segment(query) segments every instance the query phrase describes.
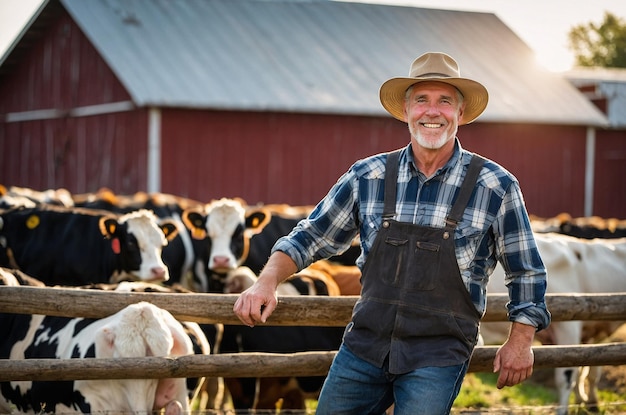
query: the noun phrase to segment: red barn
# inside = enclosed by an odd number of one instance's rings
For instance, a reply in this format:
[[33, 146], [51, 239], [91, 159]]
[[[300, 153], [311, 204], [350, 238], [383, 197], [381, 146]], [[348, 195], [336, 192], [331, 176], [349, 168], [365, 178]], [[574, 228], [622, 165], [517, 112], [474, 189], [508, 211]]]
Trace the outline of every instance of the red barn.
[[[413, 59], [427, 50], [447, 52], [460, 62], [462, 75], [481, 81], [490, 91], [489, 107], [475, 123], [460, 128], [459, 137], [463, 146], [500, 162], [519, 178], [530, 213], [548, 217], [564, 211], [574, 216], [590, 215], [626, 217], [626, 181], [620, 179], [610, 190], [597, 184], [598, 177], [626, 177], [624, 163], [610, 164], [601, 158], [601, 147], [624, 152], [623, 130], [616, 139], [606, 130], [607, 118], [564, 77], [536, 68], [532, 51], [494, 14], [330, 1], [242, 0], [170, 1], [166, 0], [47, 0], [0, 61], [0, 184], [46, 189], [63, 187], [75, 193], [93, 192], [104, 186], [122, 194], [159, 191], [206, 201], [221, 197], [241, 197], [249, 203], [315, 204], [355, 159], [377, 152], [391, 150], [409, 143], [407, 126], [388, 115], [378, 101], [378, 88], [387, 78], [406, 75]], [[614, 192], [608, 199], [602, 192]]]

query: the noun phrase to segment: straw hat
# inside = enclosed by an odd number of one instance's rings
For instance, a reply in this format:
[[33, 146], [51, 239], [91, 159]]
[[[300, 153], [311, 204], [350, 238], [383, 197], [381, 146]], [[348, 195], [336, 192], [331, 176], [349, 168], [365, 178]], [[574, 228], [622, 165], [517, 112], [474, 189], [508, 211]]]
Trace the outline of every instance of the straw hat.
[[449, 84], [457, 88], [464, 97], [465, 109], [460, 125], [468, 124], [476, 119], [486, 108], [488, 101], [488, 92], [483, 85], [475, 81], [460, 77], [460, 72], [457, 62], [447, 54], [435, 52], [429, 52], [418, 57], [411, 65], [408, 77], [398, 77], [390, 79], [381, 85], [380, 92], [380, 101], [384, 108], [396, 119], [406, 122], [404, 111], [405, 93], [410, 86], [417, 83], [427, 81], [435, 81]]

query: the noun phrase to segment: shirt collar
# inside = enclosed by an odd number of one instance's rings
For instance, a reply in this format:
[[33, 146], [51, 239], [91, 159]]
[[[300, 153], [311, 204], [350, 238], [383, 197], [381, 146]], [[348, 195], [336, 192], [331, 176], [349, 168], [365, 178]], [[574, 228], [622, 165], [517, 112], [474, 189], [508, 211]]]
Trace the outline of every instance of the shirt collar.
[[[444, 166], [437, 170], [431, 179], [435, 179], [441, 175], [443, 176], [441, 180], [446, 180], [449, 174], [462, 160], [461, 154], [463, 149], [462, 148], [459, 140], [456, 136], [453, 154]], [[426, 180], [425, 176], [418, 169], [415, 162], [412, 150], [412, 141], [405, 148], [405, 160], [408, 164], [412, 175], [420, 177], [422, 181]]]

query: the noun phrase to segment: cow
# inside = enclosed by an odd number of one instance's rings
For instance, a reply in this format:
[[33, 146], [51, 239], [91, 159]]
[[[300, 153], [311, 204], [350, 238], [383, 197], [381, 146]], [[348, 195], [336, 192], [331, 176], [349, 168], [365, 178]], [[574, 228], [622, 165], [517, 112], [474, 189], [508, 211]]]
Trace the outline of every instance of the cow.
[[[548, 276], [547, 293], [552, 294], [581, 293], [586, 294], [620, 292], [626, 292], [626, 238], [610, 239], [583, 239], [555, 233], [534, 233], [538, 248], [546, 267]], [[582, 344], [585, 340], [585, 333], [596, 333], [598, 325], [605, 329], [609, 323], [609, 332], [619, 326], [621, 322], [565, 321], [554, 321], [545, 332], [538, 332], [538, 338], [547, 344], [569, 345]], [[559, 397], [560, 413], [565, 413], [569, 398], [577, 381], [582, 386], [579, 367], [555, 368], [555, 380]], [[482, 322], [480, 332], [485, 344], [501, 344], [506, 337], [508, 323], [500, 323]], [[506, 281], [503, 268], [499, 264], [490, 278], [487, 289], [490, 294], [507, 293]], [[589, 390], [587, 395], [577, 396], [578, 400], [584, 401], [587, 406], [593, 408], [598, 404], [594, 379], [589, 382]], [[589, 373], [598, 376], [598, 371], [594, 370]]]
[[[176, 321], [170, 313], [147, 302], [139, 302], [128, 306], [108, 317], [100, 319], [90, 319], [4, 313], [0, 314], [0, 330], [3, 341], [0, 345], [0, 359], [49, 359], [122, 358], [156, 356], [181, 356], [193, 353], [192, 343], [180, 323]], [[0, 411], [10, 413], [15, 410], [24, 413], [56, 412], [61, 413], [150, 413], [154, 410], [165, 409], [167, 414], [179, 414], [190, 409], [185, 378], [167, 379], [84, 380], [64, 381], [6, 381], [0, 383]]]
[[[263, 240], [260, 251], [255, 251], [259, 260], [255, 268], [259, 269], [265, 262], [272, 246], [279, 237], [287, 233], [297, 222], [291, 222], [281, 230], [271, 229], [266, 230], [269, 222], [275, 219], [271, 211], [264, 206], [251, 207], [237, 199], [222, 198], [211, 202], [203, 209], [190, 209], [183, 212], [183, 221], [195, 240], [206, 243], [204, 262], [208, 280], [199, 281], [196, 291], [217, 293], [234, 292], [244, 289], [244, 285], [232, 279], [233, 271], [246, 264], [251, 257], [254, 241]], [[343, 328], [335, 327], [258, 327], [253, 330], [248, 327], [236, 326], [225, 326], [220, 349], [221, 353], [231, 353], [259, 351], [281, 353], [290, 353], [309, 350], [318, 351], [338, 350], [343, 332]], [[257, 384], [255, 379], [225, 379], [236, 409], [260, 408], [264, 405], [272, 405], [275, 400], [270, 399], [266, 402], [255, 402], [255, 398], [264, 394], [257, 394]], [[308, 272], [308, 276], [301, 274], [298, 279], [292, 279], [291, 286], [298, 282], [298, 294], [335, 295], [340, 294], [337, 284], [332, 280], [324, 282], [322, 278], [312, 278], [318, 271], [311, 269], [300, 272]], [[324, 377], [312, 378], [297, 378], [298, 387], [297, 396], [301, 397], [303, 392], [317, 393]], [[284, 401], [283, 409], [293, 404], [298, 410], [301, 399]], [[260, 380], [259, 387], [266, 390], [268, 379]], [[255, 278], [258, 271], [252, 270]], [[231, 277], [226, 287], [229, 272]], [[290, 388], [293, 382], [287, 382]], [[309, 290], [312, 284], [314, 291]], [[288, 397], [284, 393], [283, 400]], [[280, 389], [284, 391], [284, 384]]]
[[163, 249], [162, 254], [163, 261], [168, 268], [170, 278], [164, 283], [171, 285], [178, 283], [188, 287], [193, 286], [191, 282], [200, 279], [193, 275], [197, 269], [203, 270], [202, 266], [195, 265], [199, 261], [198, 254], [202, 248], [202, 244], [191, 238], [190, 232], [183, 223], [181, 217], [182, 213], [185, 209], [200, 208], [205, 204], [195, 200], [164, 193], [156, 192], [151, 193], [139, 192], [132, 195], [119, 195], [107, 188], [102, 188], [98, 192], [74, 195], [73, 200], [75, 206], [84, 208], [109, 211], [122, 214], [144, 209], [154, 212], [158, 219], [158, 223], [165, 222], [173, 222], [176, 226], [177, 232]]
[[249, 253], [251, 236], [262, 230], [269, 218], [269, 214], [264, 209], [255, 209], [246, 211], [245, 204], [239, 199], [222, 198], [213, 201], [200, 208], [185, 209], [182, 214], [182, 220], [196, 242], [201, 245], [199, 252], [199, 260], [196, 264], [197, 268], [194, 273], [195, 280], [192, 289], [199, 292], [224, 293], [224, 283], [227, 273], [242, 265]]
[[[340, 288], [332, 277], [328, 274], [312, 267], [308, 267], [293, 275], [277, 287], [277, 295], [281, 296], [294, 295], [317, 295], [336, 296], [341, 295]], [[224, 292], [228, 294], [235, 293], [240, 293], [252, 286], [257, 279], [257, 275], [249, 268], [244, 265], [227, 273]]]
[[44, 283], [26, 274], [19, 270], [15, 269], [0, 267], [0, 286], [4, 285], [7, 286], [26, 286], [41, 287], [45, 287]]
[[[202, 324], [186, 321], [180, 321], [186, 333], [190, 338], [192, 342], [194, 354], [210, 355], [213, 350], [216, 350], [216, 343], [219, 342], [223, 329], [221, 324], [214, 325]], [[172, 293], [183, 294], [192, 292], [177, 284], [172, 286], [162, 285], [148, 282], [138, 281], [121, 281], [123, 282], [110, 284], [106, 283], [89, 284], [85, 286], [77, 287], [83, 289], [90, 289], [131, 293], [135, 292], [171, 294]], [[197, 399], [206, 403], [200, 404], [202, 409], [217, 409], [222, 400], [223, 388], [218, 379], [214, 378], [207, 379], [187, 378], [187, 387], [190, 401], [193, 402]], [[205, 393], [207, 396], [200, 396]]]
[[[268, 260], [272, 248], [274, 244], [279, 238], [288, 234], [301, 220], [306, 218], [315, 207], [309, 205], [299, 206], [292, 206], [285, 204], [269, 204], [253, 207], [249, 207], [246, 209], [262, 210], [268, 216], [262, 229], [251, 236], [249, 253], [241, 264], [248, 267], [258, 274]], [[356, 264], [356, 260], [361, 253], [358, 236], [347, 251], [328, 259], [331, 261], [341, 265], [351, 266]]]
[[305, 274], [314, 273], [321, 279], [326, 278], [332, 279], [339, 289], [339, 295], [360, 295], [361, 288], [361, 284], [360, 280], [361, 276], [361, 270], [355, 265], [346, 265], [329, 260], [318, 260], [300, 272]]
[[33, 204], [48, 204], [67, 207], [73, 207], [74, 203], [71, 194], [66, 188], [52, 189], [41, 191], [25, 187], [11, 186], [7, 189], [4, 185], [0, 185], [0, 198], [12, 198], [23, 201], [28, 201]]
[[[339, 348], [344, 329], [340, 327], [292, 326], [259, 326], [252, 328], [245, 326], [230, 326], [225, 325], [220, 351], [225, 353], [252, 352], [290, 353], [309, 351], [333, 351]], [[317, 398], [325, 377], [315, 376], [313, 377], [251, 378], [224, 378], [225, 383], [228, 388], [235, 409], [275, 409], [279, 400], [282, 409], [305, 409], [305, 398]], [[339, 288], [332, 278], [315, 270], [311, 271], [305, 268], [279, 285], [277, 292], [278, 296], [291, 295], [340, 295]], [[251, 286], [257, 278], [255, 273], [247, 267], [243, 266], [227, 273], [226, 290], [230, 293], [237, 293]]]
[[626, 220], [622, 220], [614, 218], [603, 218], [596, 216], [582, 217], [572, 218], [568, 213], [560, 213], [559, 215], [549, 218], [542, 218], [535, 216], [531, 216], [531, 225], [534, 231], [540, 233], [544, 233], [553, 232], [580, 238], [588, 239], [603, 238], [608, 239], [626, 237]]
[[0, 266], [17, 268], [49, 285], [82, 285], [94, 282], [114, 282], [124, 280], [166, 281], [169, 277], [169, 272], [161, 257], [162, 248], [167, 244], [166, 234], [171, 239], [177, 232], [176, 226], [169, 222], [158, 225], [154, 214], [146, 209], [123, 215], [102, 211], [52, 206], [20, 207], [0, 211]]

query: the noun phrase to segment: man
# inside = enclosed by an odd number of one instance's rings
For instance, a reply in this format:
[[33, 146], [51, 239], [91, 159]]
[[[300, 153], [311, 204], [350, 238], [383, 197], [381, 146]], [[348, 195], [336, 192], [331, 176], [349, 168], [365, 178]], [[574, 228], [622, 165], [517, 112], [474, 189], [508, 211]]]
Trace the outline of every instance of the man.
[[486, 308], [486, 286], [497, 260], [501, 262], [506, 270], [510, 296], [508, 312], [512, 323], [508, 340], [499, 348], [494, 361], [494, 371], [499, 373], [498, 388], [517, 384], [531, 376], [534, 360], [531, 346], [535, 332], [549, 326], [550, 316], [545, 304], [546, 272], [536, 247], [518, 181], [507, 171], [495, 163], [464, 150], [456, 136], [458, 126], [472, 122], [484, 111], [488, 100], [487, 90], [478, 82], [461, 77], [456, 61], [444, 53], [427, 53], [414, 60], [408, 77], [391, 78], [380, 87], [380, 99], [384, 108], [397, 119], [407, 122], [411, 138], [409, 145], [398, 151], [375, 155], [355, 163], [338, 181], [308, 217], [297, 225], [289, 235], [277, 241], [268, 262], [254, 285], [240, 295], [233, 310], [243, 323], [251, 326], [265, 322], [276, 307], [276, 288], [278, 284], [313, 261], [333, 255], [347, 248], [355, 235], [360, 234], [362, 253], [357, 262], [362, 271], [362, 291], [344, 335], [343, 342], [333, 362], [318, 401], [317, 414], [381, 414], [394, 403], [394, 414], [447, 414], [457, 396], [477, 340], [479, 322]]

